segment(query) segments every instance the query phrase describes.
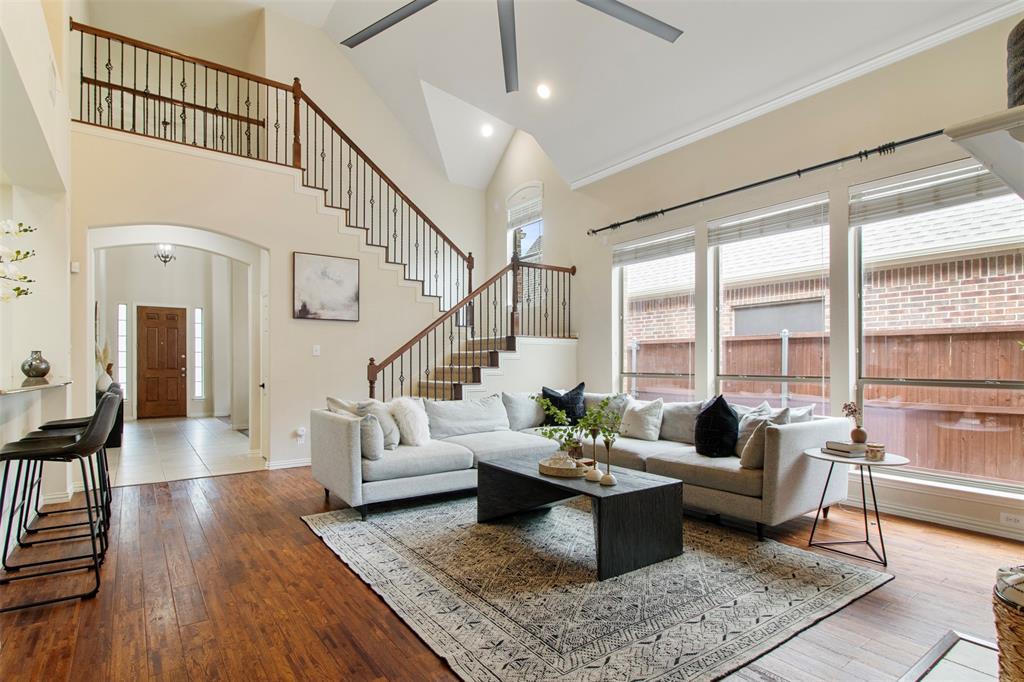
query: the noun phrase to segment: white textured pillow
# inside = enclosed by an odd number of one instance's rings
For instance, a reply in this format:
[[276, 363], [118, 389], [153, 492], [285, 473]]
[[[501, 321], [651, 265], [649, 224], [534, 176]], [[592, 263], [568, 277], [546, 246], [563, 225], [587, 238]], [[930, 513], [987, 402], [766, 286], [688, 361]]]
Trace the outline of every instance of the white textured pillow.
[[738, 424], [738, 436], [735, 451], [736, 456], [741, 456], [744, 447], [756, 428], [760, 421], [768, 419], [772, 414], [772, 409], [766, 401], [740, 416]]
[[696, 418], [704, 404], [699, 401], [694, 402], [681, 402], [675, 403], [671, 402], [664, 404], [660, 438], [664, 440], [691, 444], [695, 444], [695, 434]]
[[513, 393], [503, 392], [501, 398], [506, 411], [510, 429], [515, 431], [542, 426], [545, 416], [543, 409], [534, 398], [537, 393], [517, 392]]
[[764, 469], [766, 434], [767, 426], [785, 424], [789, 423], [789, 407], [773, 412], [766, 418], [758, 419], [754, 429], [739, 453], [741, 468], [756, 469]]
[[785, 423], [795, 423], [808, 422], [813, 420], [814, 405], [812, 404], [804, 407], [796, 408], [785, 408], [789, 410], [789, 421]]
[[657, 441], [660, 433], [663, 407], [663, 400], [659, 398], [653, 401], [644, 402], [631, 399], [627, 404], [620, 426], [620, 434], [625, 437], [651, 441]]
[[361, 451], [362, 457], [368, 460], [375, 460], [380, 459], [383, 455], [385, 450], [383, 432], [378, 419], [372, 414], [368, 414], [360, 419], [360, 433]]
[[402, 444], [414, 446], [424, 445], [431, 440], [429, 421], [424, 405], [424, 399], [418, 398], [403, 397], [394, 400], [389, 404], [392, 415], [397, 424]]
[[621, 418], [630, 398], [629, 394], [620, 393], [616, 394], [610, 393], [598, 393], [584, 392], [584, 405], [585, 411], [597, 406], [604, 398], [609, 398], [608, 408], [616, 413]]
[[383, 445], [386, 450], [394, 450], [400, 442], [400, 434], [398, 426], [391, 413], [389, 405], [377, 400], [352, 401], [331, 397], [327, 397], [327, 410], [337, 413], [348, 413], [361, 417], [371, 414], [376, 417], [383, 434]]
[[509, 430], [510, 420], [501, 396], [495, 394], [482, 398], [445, 401], [425, 400], [424, 405], [429, 419], [430, 437], [434, 439], [442, 439], [458, 435]]

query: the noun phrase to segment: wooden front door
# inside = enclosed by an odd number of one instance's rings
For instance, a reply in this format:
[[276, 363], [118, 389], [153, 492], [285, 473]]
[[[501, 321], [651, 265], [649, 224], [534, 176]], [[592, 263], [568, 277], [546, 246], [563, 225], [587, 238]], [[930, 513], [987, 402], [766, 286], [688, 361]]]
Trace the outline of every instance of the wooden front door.
[[137, 310], [138, 367], [137, 392], [137, 418], [174, 417], [185, 417], [187, 408], [186, 385], [186, 328], [186, 309], [139, 306]]

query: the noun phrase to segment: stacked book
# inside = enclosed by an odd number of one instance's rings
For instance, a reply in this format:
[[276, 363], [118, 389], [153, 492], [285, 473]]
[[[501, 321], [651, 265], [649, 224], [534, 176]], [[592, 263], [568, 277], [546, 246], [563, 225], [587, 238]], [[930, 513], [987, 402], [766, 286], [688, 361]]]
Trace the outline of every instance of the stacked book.
[[843, 441], [826, 441], [825, 447], [822, 448], [822, 452], [829, 455], [853, 458], [861, 458], [865, 457], [867, 450], [866, 444]]

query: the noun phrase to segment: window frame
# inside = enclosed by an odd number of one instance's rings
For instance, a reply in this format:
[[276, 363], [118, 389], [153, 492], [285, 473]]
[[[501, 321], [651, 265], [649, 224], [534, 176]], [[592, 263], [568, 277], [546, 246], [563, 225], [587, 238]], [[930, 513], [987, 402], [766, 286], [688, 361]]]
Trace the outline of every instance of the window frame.
[[205, 317], [202, 307], [193, 307], [192, 312], [192, 325], [193, 359], [192, 368], [193, 374], [192, 381], [193, 387], [191, 399], [196, 400], [205, 400], [205, 336]]
[[[121, 388], [123, 401], [129, 401], [129, 374], [131, 369], [130, 360], [130, 344], [131, 332], [130, 325], [131, 321], [128, 314], [129, 305], [125, 303], [115, 303], [116, 345], [116, 363], [118, 382]], [[125, 324], [125, 334], [120, 334], [120, 325], [123, 320]], [[125, 360], [124, 365], [119, 364], [123, 352]], [[125, 315], [122, 321], [122, 311]]]

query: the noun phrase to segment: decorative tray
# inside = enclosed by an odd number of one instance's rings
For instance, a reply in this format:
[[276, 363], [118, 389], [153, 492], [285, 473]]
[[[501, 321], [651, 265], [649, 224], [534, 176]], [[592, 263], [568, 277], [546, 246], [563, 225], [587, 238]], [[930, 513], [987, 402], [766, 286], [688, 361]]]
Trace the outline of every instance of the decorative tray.
[[585, 476], [589, 468], [582, 465], [577, 465], [573, 460], [564, 458], [553, 457], [542, 460], [538, 463], [539, 472], [542, 474], [556, 477], [569, 478], [579, 478]]

